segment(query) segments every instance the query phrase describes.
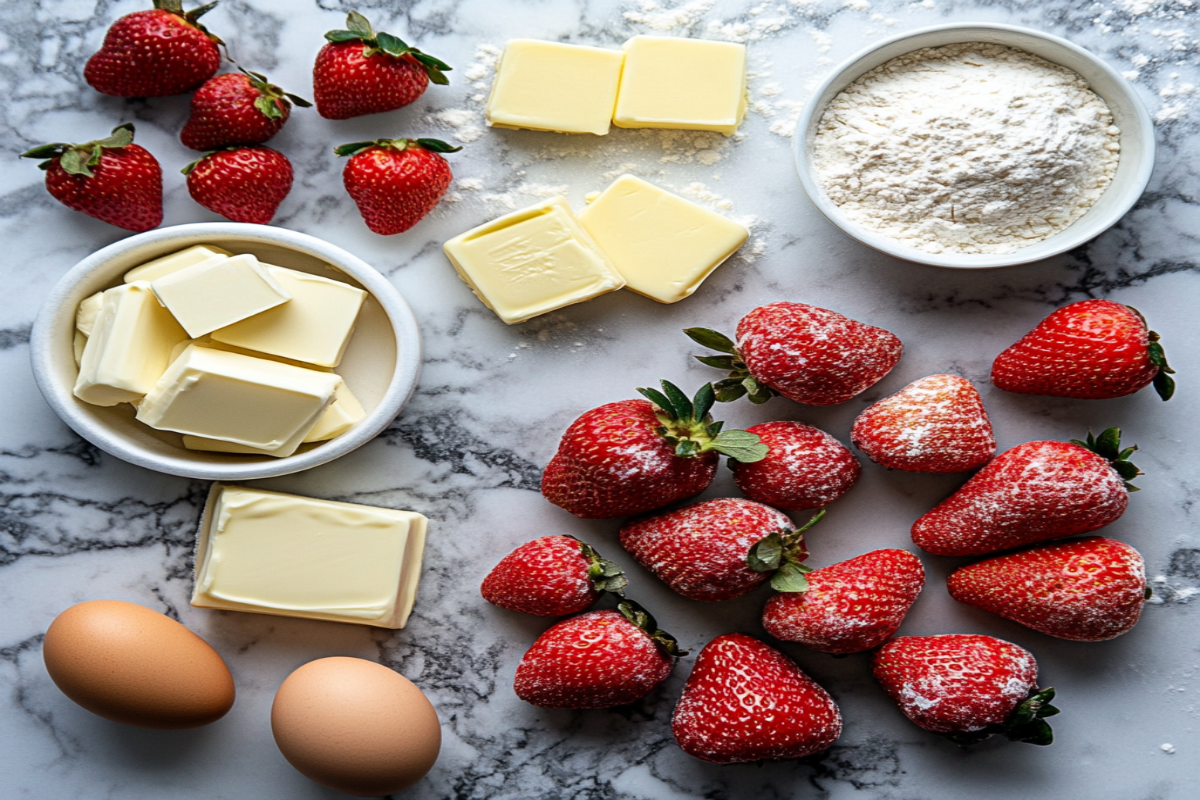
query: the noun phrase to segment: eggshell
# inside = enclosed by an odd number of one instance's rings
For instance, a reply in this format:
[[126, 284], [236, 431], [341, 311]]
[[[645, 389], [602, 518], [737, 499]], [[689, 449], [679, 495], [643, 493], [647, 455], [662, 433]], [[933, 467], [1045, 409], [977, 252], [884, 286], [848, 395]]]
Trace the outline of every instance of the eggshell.
[[93, 713], [116, 722], [153, 729], [177, 729], [197, 727], [216, 721], [227, 713], [235, 700], [235, 685], [226, 663], [204, 640], [171, 618], [138, 604], [113, 600], [97, 600], [80, 603], [62, 612], [51, 624], [43, 640], [43, 658], [52, 681], [73, 701]]
[[419, 781], [435, 764], [441, 745], [440, 725], [435, 709], [417, 686], [391, 669], [363, 659], [346, 657], [329, 657], [309, 662], [291, 673], [278, 690], [272, 707], [271, 722], [276, 744], [289, 763], [309, 779], [328, 788], [359, 796], [387, 795], [404, 789]]

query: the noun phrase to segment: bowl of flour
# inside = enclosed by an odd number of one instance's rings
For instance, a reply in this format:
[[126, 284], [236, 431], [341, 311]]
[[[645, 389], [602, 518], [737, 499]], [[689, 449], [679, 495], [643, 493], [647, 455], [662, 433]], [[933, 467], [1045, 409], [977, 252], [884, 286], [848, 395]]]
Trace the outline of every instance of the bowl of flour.
[[797, 170], [806, 192], [818, 209], [843, 231], [877, 250], [914, 262], [950, 268], [989, 268], [1031, 263], [1080, 246], [1116, 223], [1137, 202], [1149, 180], [1154, 161], [1154, 132], [1150, 117], [1127, 81], [1097, 57], [1059, 37], [1005, 24], [967, 23], [930, 27], [892, 38], [853, 56], [819, 87], [801, 115], [794, 144]]

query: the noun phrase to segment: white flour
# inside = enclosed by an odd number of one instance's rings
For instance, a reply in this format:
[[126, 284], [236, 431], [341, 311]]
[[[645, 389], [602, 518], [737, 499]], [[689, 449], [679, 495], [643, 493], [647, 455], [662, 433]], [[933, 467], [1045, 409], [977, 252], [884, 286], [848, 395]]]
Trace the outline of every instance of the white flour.
[[830, 199], [856, 222], [925, 252], [1008, 253], [1044, 239], [1072, 224], [1095, 203], [1113, 178], [1119, 156], [1119, 132], [1106, 105], [1076, 73], [1020, 50], [994, 44], [968, 43], [919, 50], [897, 58], [863, 75], [833, 99], [821, 120], [815, 142], [814, 162], [819, 181]]

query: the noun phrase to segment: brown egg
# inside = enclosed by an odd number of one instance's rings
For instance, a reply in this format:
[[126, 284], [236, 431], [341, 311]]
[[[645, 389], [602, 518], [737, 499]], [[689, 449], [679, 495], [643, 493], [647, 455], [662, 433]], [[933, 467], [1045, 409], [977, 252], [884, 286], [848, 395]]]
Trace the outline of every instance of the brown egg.
[[167, 616], [137, 604], [112, 599], [83, 602], [64, 610], [52, 623], [45, 636], [43, 648], [44, 662], [52, 680], [71, 700], [95, 714], [120, 723], [155, 729], [181, 729], [206, 725], [224, 716], [233, 704], [236, 693], [232, 677], [223, 659], [200, 637]]
[[434, 766], [441, 743], [440, 723], [432, 705], [416, 685], [391, 669], [360, 658], [332, 657], [311, 661], [291, 673], [278, 690], [272, 707], [271, 722], [276, 744], [289, 763], [308, 778], [328, 788], [359, 796], [387, 795], [415, 784]]

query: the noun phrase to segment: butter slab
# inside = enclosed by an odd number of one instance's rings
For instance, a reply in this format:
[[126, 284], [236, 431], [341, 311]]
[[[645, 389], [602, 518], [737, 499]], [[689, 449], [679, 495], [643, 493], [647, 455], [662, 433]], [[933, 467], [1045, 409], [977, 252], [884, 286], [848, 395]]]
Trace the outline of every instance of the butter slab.
[[601, 135], [608, 134], [614, 110], [624, 55], [622, 51], [528, 39], [508, 41], [498, 63], [486, 110], [488, 124], [497, 127]]

